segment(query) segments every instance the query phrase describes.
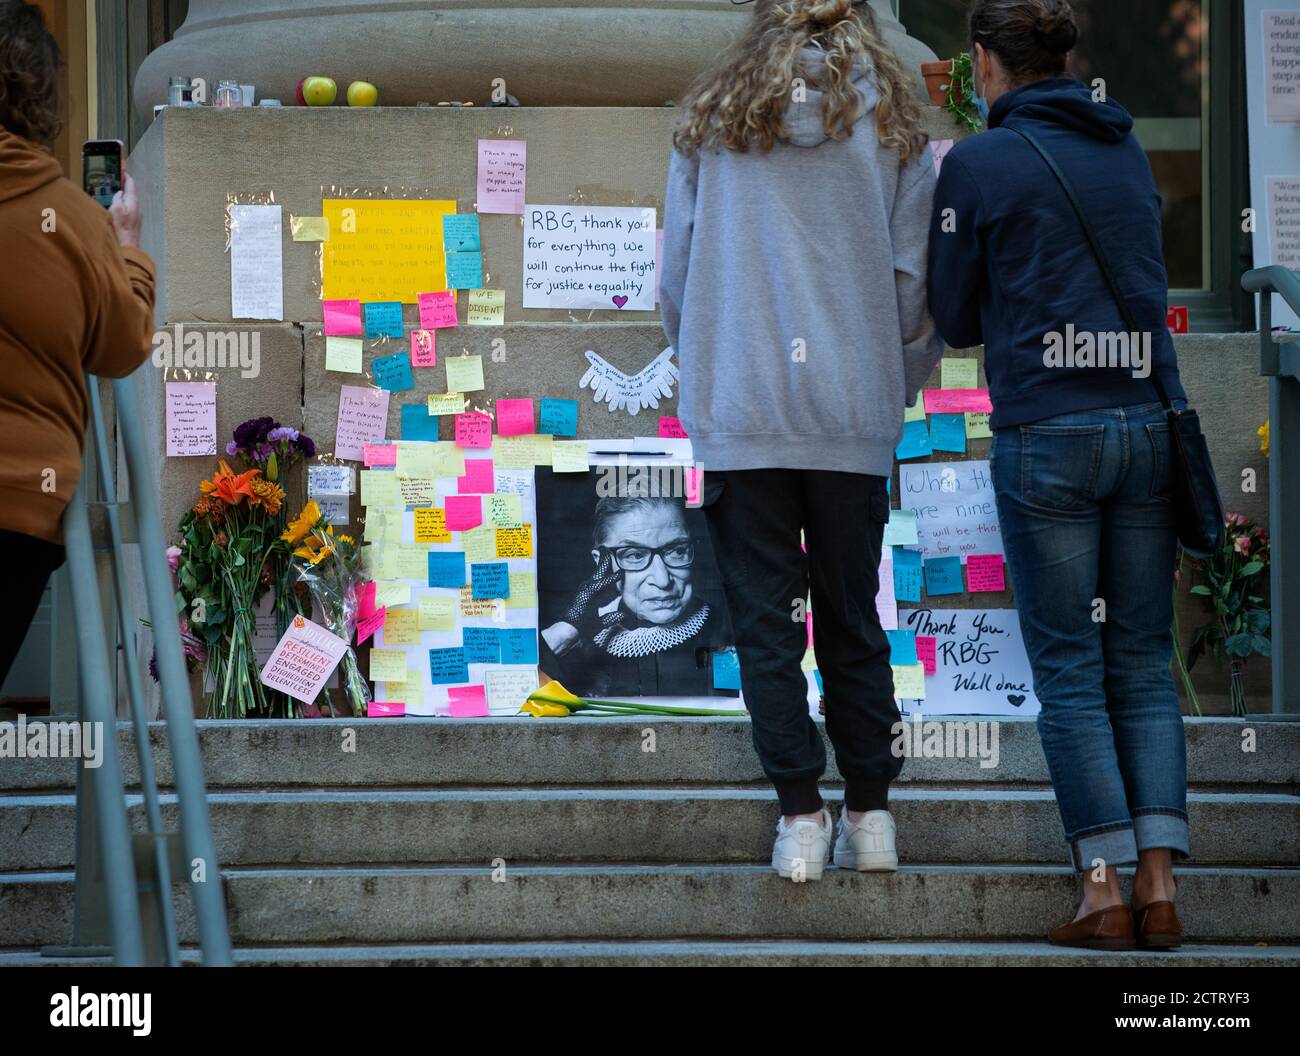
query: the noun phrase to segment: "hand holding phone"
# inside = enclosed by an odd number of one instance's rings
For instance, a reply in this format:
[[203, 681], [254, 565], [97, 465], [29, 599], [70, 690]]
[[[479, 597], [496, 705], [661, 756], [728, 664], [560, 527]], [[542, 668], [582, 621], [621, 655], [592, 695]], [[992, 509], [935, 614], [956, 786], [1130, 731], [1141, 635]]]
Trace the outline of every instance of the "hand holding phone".
[[138, 247], [142, 226], [142, 216], [134, 183], [128, 174], [124, 173], [122, 189], [116, 193], [109, 212], [120, 245]]
[[87, 193], [106, 208], [110, 207], [117, 192], [121, 190], [124, 167], [124, 144], [118, 140], [93, 140], [83, 143], [83, 186]]

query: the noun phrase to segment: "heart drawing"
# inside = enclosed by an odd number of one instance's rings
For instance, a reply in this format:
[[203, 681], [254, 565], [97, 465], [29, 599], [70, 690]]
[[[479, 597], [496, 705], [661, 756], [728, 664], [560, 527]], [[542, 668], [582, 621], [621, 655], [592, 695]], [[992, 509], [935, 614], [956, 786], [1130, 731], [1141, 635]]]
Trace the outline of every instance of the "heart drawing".
[[612, 297], [612, 300], [619, 309], [623, 308], [629, 299], [626, 295], [617, 295]]
[[1007, 698], [1010, 704], [1017, 707], [1021, 706], [1026, 699], [1024, 695], [1008, 694]]

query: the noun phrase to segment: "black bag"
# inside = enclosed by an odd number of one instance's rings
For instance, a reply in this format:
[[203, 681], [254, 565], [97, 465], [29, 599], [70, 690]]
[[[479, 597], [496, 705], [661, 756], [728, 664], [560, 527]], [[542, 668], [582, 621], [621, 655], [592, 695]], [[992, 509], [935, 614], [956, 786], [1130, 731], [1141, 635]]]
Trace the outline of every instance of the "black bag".
[[[1153, 364], [1151, 380], [1167, 415], [1173, 453], [1169, 476], [1168, 492], [1173, 506], [1175, 526], [1181, 546], [1192, 557], [1205, 558], [1221, 549], [1225, 536], [1225, 515], [1207, 444], [1195, 410], [1174, 408]], [[1071, 185], [1055, 161], [1033, 135], [1021, 128], [1003, 124], [1006, 128], [1024, 138], [1044, 160], [1061, 185], [1077, 216], [1130, 333], [1141, 333], [1132, 312], [1120, 289], [1100, 244]]]

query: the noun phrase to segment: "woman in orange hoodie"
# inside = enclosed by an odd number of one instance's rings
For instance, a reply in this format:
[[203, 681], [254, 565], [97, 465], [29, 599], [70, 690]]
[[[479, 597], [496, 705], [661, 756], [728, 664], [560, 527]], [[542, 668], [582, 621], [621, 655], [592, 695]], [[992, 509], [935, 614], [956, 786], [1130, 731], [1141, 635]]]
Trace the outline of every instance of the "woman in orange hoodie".
[[61, 125], [57, 82], [62, 60], [55, 40], [46, 32], [39, 8], [18, 0], [0, 0], [0, 257], [5, 263], [5, 281], [0, 286], [0, 549], [7, 572], [8, 597], [0, 612], [0, 687], [7, 676], [51, 573], [63, 563], [61, 517], [79, 482], [88, 410], [85, 373], [114, 378], [127, 376], [151, 354], [155, 273], [151, 261], [138, 247], [142, 216], [129, 177], [107, 211], [65, 176], [49, 149]]

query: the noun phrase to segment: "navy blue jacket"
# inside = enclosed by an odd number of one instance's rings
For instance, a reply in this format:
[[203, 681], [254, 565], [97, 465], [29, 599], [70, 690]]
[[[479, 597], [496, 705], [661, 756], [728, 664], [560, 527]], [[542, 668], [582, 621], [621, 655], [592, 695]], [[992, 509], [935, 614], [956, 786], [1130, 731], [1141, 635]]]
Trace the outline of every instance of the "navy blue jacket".
[[1074, 411], [1151, 402], [1158, 398], [1150, 379], [1134, 378], [1132, 368], [1047, 365], [1045, 336], [1056, 333], [1117, 334], [1128, 331], [1067, 197], [1041, 157], [1011, 127], [1021, 127], [1035, 136], [1068, 177], [1105, 251], [1141, 331], [1150, 332], [1150, 370], [1157, 371], [1171, 399], [1185, 398], [1166, 321], [1168, 285], [1162, 250], [1160, 202], [1146, 156], [1132, 133], [1132, 116], [1115, 101], [1094, 102], [1090, 88], [1073, 78], [1053, 78], [1026, 84], [1000, 97], [991, 109], [988, 131], [960, 141], [944, 158], [933, 205], [928, 264], [928, 305], [941, 335], [954, 348], [985, 344], [985, 365], [994, 411], [990, 425], [995, 428], [1023, 424]]

